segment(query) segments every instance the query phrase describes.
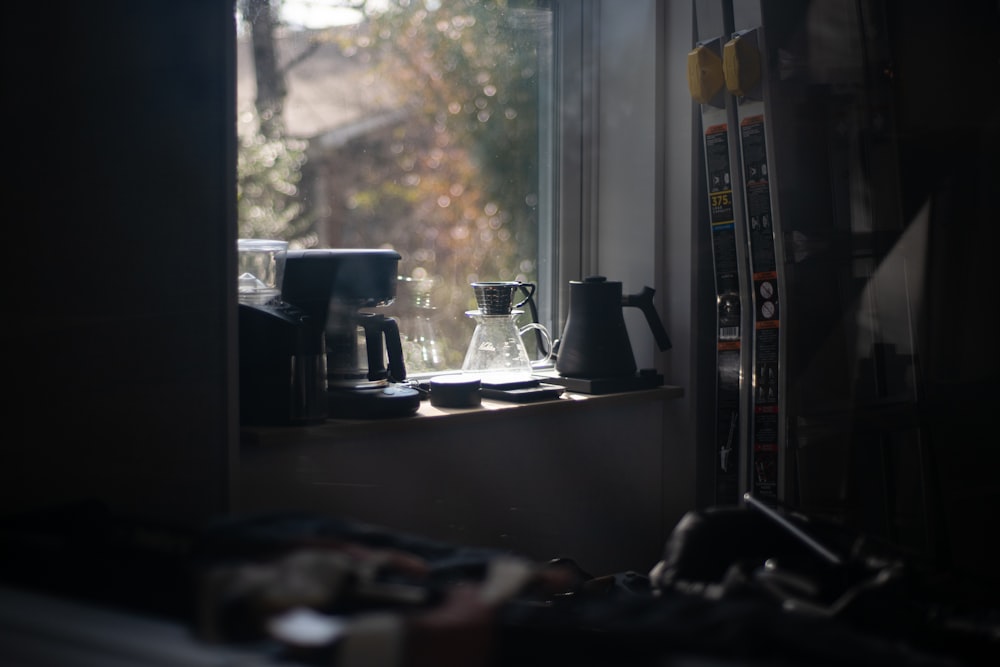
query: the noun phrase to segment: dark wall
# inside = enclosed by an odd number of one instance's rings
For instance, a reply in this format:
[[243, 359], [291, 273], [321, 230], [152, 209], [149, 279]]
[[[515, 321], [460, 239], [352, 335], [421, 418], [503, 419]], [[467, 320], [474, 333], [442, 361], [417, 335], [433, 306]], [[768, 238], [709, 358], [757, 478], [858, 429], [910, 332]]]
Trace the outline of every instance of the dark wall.
[[991, 0], [945, 3], [920, 0], [889, 2], [894, 51], [898, 57], [896, 85], [900, 111], [898, 117], [903, 206], [908, 216], [927, 205], [930, 217], [925, 304], [919, 331], [923, 414], [929, 440], [931, 482], [936, 492], [943, 557], [958, 569], [1000, 586], [996, 564], [1000, 554], [1000, 492], [996, 472], [1000, 467], [996, 414], [1000, 399], [1000, 359], [994, 342], [1000, 327], [1000, 296], [997, 292], [1000, 237], [997, 195], [1000, 177], [1000, 110], [993, 98], [1000, 82], [1000, 60], [991, 45], [1000, 19], [1000, 5]]
[[1000, 20], [1000, 6], [993, 0], [948, 3], [935, 0], [856, 2], [761, 0], [768, 52], [770, 151], [785, 251], [780, 330], [786, 345], [788, 471], [792, 485], [786, 497], [807, 513], [829, 515], [874, 538], [890, 542], [930, 565], [1000, 586], [1000, 540], [993, 528], [1000, 520], [1000, 487], [995, 480], [1000, 461], [994, 413], [999, 402], [1000, 357], [993, 348], [1000, 321], [996, 285], [1000, 233], [995, 201], [1000, 174], [1000, 108], [991, 100], [1000, 80], [1000, 64], [990, 38]]
[[7, 397], [3, 399], [6, 433], [0, 446], [0, 510], [13, 511], [64, 501], [97, 498], [125, 511], [168, 518], [197, 519], [228, 507], [230, 458], [235, 452], [233, 373], [235, 223], [234, 37], [232, 0], [117, 0], [100, 3], [29, 3], [2, 27], [4, 164], [2, 199], [7, 267], [7, 307], [0, 340]]

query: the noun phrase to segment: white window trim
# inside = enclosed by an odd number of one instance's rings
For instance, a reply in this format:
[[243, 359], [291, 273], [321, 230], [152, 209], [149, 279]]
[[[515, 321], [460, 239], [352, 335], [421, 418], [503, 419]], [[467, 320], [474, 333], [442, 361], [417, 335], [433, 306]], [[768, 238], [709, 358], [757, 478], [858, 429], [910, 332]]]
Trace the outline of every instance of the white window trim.
[[598, 3], [594, 0], [554, 0], [554, 69], [556, 74], [554, 127], [556, 142], [556, 166], [553, 187], [556, 230], [554, 245], [556, 259], [545, 276], [550, 286], [547, 300], [551, 308], [557, 309], [559, 327], [564, 322], [567, 314], [569, 281], [578, 279], [593, 272], [596, 267], [595, 218], [597, 214], [599, 135]]

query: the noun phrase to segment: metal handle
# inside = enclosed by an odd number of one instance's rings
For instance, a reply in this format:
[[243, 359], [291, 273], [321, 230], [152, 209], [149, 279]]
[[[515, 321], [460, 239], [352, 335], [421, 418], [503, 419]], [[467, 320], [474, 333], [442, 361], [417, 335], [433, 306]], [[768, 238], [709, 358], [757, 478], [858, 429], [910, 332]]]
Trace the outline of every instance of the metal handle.
[[530, 301], [536, 290], [536, 286], [534, 283], [520, 282], [517, 287], [526, 295], [525, 298], [513, 306], [515, 308], [519, 308]]

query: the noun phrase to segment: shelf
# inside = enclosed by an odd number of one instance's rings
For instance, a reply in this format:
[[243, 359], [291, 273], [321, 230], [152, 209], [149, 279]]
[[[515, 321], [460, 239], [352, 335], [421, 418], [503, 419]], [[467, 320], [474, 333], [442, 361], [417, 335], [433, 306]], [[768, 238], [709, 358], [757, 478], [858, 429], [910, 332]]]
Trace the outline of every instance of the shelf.
[[488, 399], [483, 399], [481, 406], [466, 408], [444, 408], [432, 406], [427, 400], [422, 400], [416, 414], [405, 417], [362, 419], [329, 419], [320, 424], [288, 427], [245, 427], [241, 429], [241, 446], [246, 447], [267, 447], [325, 440], [336, 441], [363, 433], [375, 437], [379, 435], [404, 432], [411, 433], [444, 426], [473, 425], [484, 425], [497, 420], [506, 422], [512, 419], [530, 419], [542, 416], [570, 415], [590, 408], [632, 404], [647, 401], [676, 399], [684, 395], [681, 387], [667, 385], [649, 389], [603, 394], [585, 394], [568, 391], [556, 399], [527, 403], [520, 403]]
[[294, 508], [340, 516], [452, 543], [505, 549], [544, 561], [561, 554], [571, 554], [592, 571], [616, 571], [647, 567], [659, 557], [669, 528], [679, 512], [668, 506], [677, 460], [669, 454], [678, 445], [667, 431], [668, 402], [683, 396], [681, 387], [664, 386], [618, 393], [586, 394], [568, 391], [558, 398], [534, 403], [518, 403], [486, 399], [476, 408], [438, 408], [423, 400], [414, 416], [376, 419], [331, 419], [314, 427], [244, 428], [235, 494], [239, 511], [253, 513]]

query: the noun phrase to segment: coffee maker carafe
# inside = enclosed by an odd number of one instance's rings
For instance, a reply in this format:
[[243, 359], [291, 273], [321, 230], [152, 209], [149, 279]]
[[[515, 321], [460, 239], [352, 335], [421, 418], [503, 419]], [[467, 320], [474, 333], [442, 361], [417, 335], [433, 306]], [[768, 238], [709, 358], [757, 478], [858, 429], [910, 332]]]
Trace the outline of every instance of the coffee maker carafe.
[[363, 418], [405, 416], [415, 413], [420, 403], [419, 391], [402, 384], [406, 374], [398, 325], [394, 318], [366, 310], [389, 305], [395, 299], [399, 253], [386, 249], [307, 249], [286, 252], [282, 298], [302, 309], [322, 325], [325, 336], [328, 416], [335, 418]]

